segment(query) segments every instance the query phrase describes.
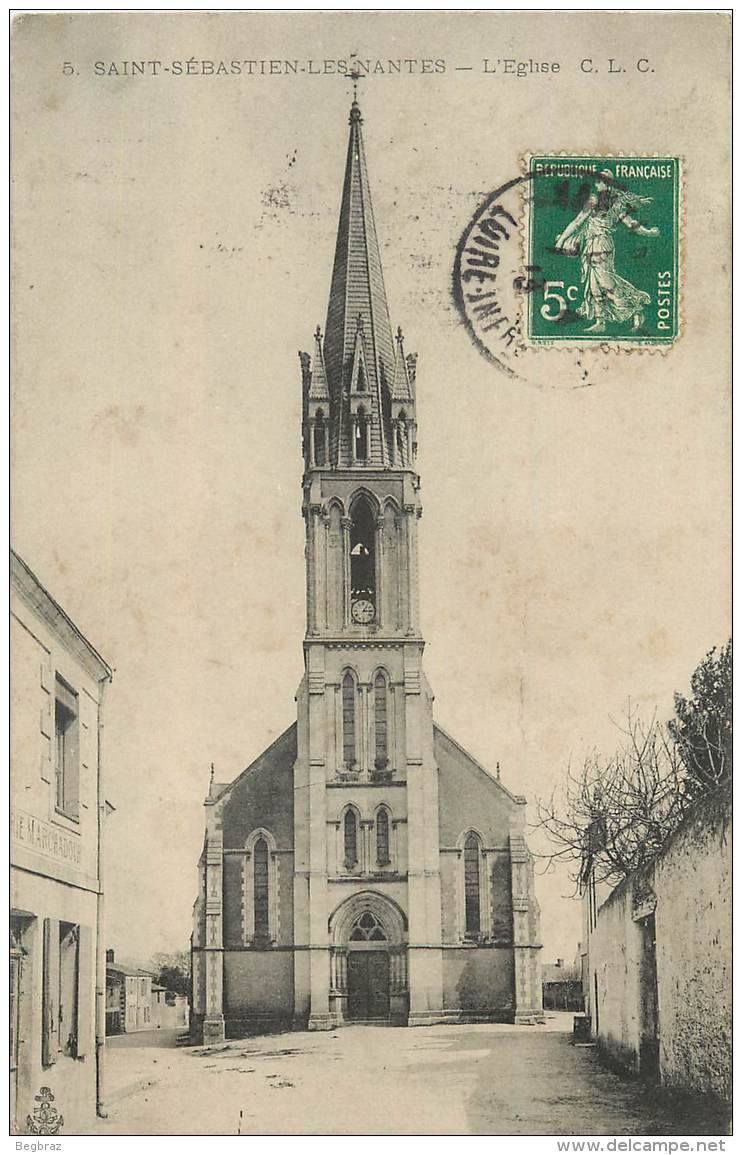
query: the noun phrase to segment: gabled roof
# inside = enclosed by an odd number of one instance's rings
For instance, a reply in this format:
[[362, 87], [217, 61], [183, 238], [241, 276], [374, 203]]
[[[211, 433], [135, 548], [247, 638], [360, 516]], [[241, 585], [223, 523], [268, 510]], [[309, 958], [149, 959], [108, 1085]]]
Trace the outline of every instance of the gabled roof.
[[11, 547], [11, 580], [14, 587], [28, 605], [45, 620], [71, 652], [78, 658], [99, 681], [112, 679], [113, 672], [107, 663], [63, 609], [56, 601], [23, 559]]
[[292, 731], [297, 731], [297, 722], [293, 722], [231, 782], [219, 788], [218, 793], [216, 789], [207, 799], [207, 804], [213, 804], [219, 801], [232, 789], [261, 764], [273, 752], [276, 747], [290, 735]]
[[141, 969], [129, 963], [106, 962], [106, 974], [113, 974], [117, 973], [129, 977], [147, 977], [152, 978], [152, 972]]
[[440, 738], [449, 743], [462, 755], [472, 767], [487, 778], [490, 783], [498, 787], [513, 802], [518, 805], [526, 805], [526, 800], [524, 796], [514, 794], [504, 786], [500, 779], [495, 777], [462, 746], [438, 725], [434, 723], [434, 739]]

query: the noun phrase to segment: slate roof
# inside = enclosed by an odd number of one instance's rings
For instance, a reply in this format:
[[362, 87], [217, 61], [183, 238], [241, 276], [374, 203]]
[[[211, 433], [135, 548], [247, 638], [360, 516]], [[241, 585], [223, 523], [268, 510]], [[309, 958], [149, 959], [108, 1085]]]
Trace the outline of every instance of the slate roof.
[[106, 972], [111, 974], [116, 973], [129, 977], [152, 977], [152, 972], [147, 971], [127, 963], [114, 962], [106, 964]]
[[342, 400], [349, 386], [358, 332], [362, 331], [368, 378], [368, 395], [374, 410], [367, 465], [381, 467], [388, 461], [385, 409], [394, 378], [395, 359], [392, 333], [371, 198], [370, 186], [361, 127], [362, 119], [360, 108], [355, 100], [350, 111], [350, 131], [324, 342], [324, 368], [336, 411], [340, 413], [339, 430], [336, 426], [334, 450], [339, 464], [347, 464], [352, 458], [347, 416]]

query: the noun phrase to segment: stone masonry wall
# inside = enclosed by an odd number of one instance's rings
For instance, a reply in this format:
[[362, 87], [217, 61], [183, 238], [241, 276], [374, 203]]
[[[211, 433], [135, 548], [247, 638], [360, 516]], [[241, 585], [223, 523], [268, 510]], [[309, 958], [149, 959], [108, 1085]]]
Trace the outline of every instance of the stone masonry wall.
[[597, 1004], [592, 1013], [600, 1047], [612, 1061], [628, 1070], [638, 1071], [642, 1028], [642, 920], [652, 911], [655, 918], [659, 1039], [659, 1075], [661, 1084], [727, 1099], [731, 1096], [731, 800], [720, 793], [696, 804], [654, 865], [640, 878], [632, 877], [616, 888], [600, 908], [590, 945], [591, 969], [597, 979]]
[[658, 898], [656, 910], [660, 1033], [660, 1063], [663, 1084], [710, 1092], [725, 1100], [731, 1096], [731, 799], [719, 797], [705, 800], [696, 807], [655, 867], [654, 888]]

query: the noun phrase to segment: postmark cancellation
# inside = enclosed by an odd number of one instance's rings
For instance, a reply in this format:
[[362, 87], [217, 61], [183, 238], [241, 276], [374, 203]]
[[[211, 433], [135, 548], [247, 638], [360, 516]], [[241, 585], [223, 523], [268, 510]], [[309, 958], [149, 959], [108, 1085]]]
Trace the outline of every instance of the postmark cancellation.
[[520, 377], [527, 352], [558, 347], [598, 350], [603, 353], [622, 348], [668, 348], [680, 333], [680, 275], [681, 163], [679, 157], [545, 154], [526, 155], [517, 176], [498, 185], [479, 207], [460, 238], [454, 266], [454, 296], [472, 341], [483, 355], [509, 374]]
[[546, 155], [528, 157], [526, 191], [527, 261], [532, 291], [528, 293], [525, 314], [527, 339], [539, 344], [562, 341], [671, 345], [678, 333], [678, 241], [679, 159], [675, 157], [570, 157]]

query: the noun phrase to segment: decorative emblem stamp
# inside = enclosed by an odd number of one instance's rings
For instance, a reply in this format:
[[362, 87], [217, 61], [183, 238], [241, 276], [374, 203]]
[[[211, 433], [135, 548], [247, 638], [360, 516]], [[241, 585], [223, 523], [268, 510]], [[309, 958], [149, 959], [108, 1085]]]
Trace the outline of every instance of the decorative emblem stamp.
[[33, 1115], [28, 1114], [26, 1120], [28, 1133], [40, 1135], [57, 1135], [64, 1124], [64, 1118], [52, 1104], [55, 1097], [50, 1088], [43, 1085], [34, 1099], [39, 1105], [34, 1108]]
[[524, 185], [526, 204], [526, 254], [528, 281], [525, 312], [526, 339], [534, 344], [607, 342], [636, 345], [669, 345], [677, 338], [679, 326], [678, 306], [679, 158], [671, 157], [551, 155], [530, 155]]

